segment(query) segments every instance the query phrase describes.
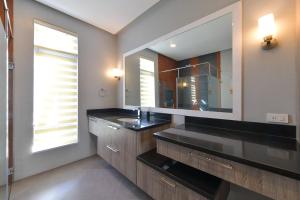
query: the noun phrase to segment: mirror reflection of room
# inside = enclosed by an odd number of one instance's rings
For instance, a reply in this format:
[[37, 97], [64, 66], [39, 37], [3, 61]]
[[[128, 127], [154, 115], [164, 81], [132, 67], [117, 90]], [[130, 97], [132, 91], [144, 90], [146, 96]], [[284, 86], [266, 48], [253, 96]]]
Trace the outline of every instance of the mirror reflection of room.
[[160, 99], [160, 107], [167, 108], [171, 108], [188, 109], [206, 111], [231, 111], [232, 103], [231, 74], [231, 66], [230, 61], [232, 54], [231, 48], [226, 50], [178, 61], [169, 58], [159, 54], [160, 59], [175, 63], [171, 69], [163, 69], [164, 65], [159, 65]]
[[125, 99], [126, 105], [180, 109], [206, 111], [226, 112], [231, 113], [233, 105], [232, 94], [233, 94], [232, 83], [232, 15], [228, 14], [223, 16], [166, 40], [158, 43], [125, 58]]

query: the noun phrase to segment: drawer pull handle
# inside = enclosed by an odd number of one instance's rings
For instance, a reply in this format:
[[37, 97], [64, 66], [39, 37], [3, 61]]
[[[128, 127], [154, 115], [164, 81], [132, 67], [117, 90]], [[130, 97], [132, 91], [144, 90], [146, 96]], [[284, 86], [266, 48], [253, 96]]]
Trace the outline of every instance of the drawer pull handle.
[[112, 129], [115, 130], [119, 130], [119, 128], [114, 126], [108, 125], [107, 127]]
[[206, 156], [195, 154], [193, 154], [191, 151], [190, 154], [192, 156], [194, 155], [201, 159], [203, 160], [207, 160], [207, 161], [215, 163], [215, 164], [230, 170], [234, 169], [233, 168], [233, 166], [229, 164], [222, 163], [212, 158]]
[[172, 183], [164, 178], [165, 177], [161, 177], [160, 181], [164, 183], [165, 183], [173, 188], [177, 187], [176, 186], [176, 184]]
[[106, 147], [110, 150], [116, 153], [120, 151], [116, 149], [115, 149], [108, 145]]

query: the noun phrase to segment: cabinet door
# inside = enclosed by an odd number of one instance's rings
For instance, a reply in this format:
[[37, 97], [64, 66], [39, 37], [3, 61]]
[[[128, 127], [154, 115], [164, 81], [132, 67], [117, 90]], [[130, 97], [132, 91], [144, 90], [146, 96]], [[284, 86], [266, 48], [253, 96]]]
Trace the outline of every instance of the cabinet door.
[[121, 154], [122, 142], [122, 130], [117, 126], [110, 125], [109, 128], [111, 129], [110, 134], [111, 132], [111, 153], [112, 151], [111, 165], [116, 169], [121, 172], [121, 162], [123, 162], [120, 155]]
[[154, 169], [153, 169], [149, 167], [143, 163], [139, 161], [137, 161], [137, 186], [143, 190], [146, 193], [150, 196], [152, 197], [154, 196], [153, 194], [154, 178], [155, 174]]
[[112, 152], [110, 149], [111, 145], [111, 131], [108, 127], [108, 124], [99, 119], [97, 122], [98, 136], [97, 152], [99, 156], [100, 156], [106, 161], [111, 164], [111, 160]]
[[120, 155], [121, 159], [121, 172], [130, 180], [134, 183], [136, 184], [136, 158], [137, 154], [136, 135], [139, 134], [135, 132], [127, 129], [122, 129], [121, 140], [121, 150]]
[[136, 154], [137, 156], [136, 149], [136, 132], [124, 128], [120, 128], [118, 129], [113, 131], [112, 136], [112, 146], [115, 151], [113, 151], [112, 156], [112, 166], [116, 168], [118, 170], [130, 180], [134, 183], [136, 183]]

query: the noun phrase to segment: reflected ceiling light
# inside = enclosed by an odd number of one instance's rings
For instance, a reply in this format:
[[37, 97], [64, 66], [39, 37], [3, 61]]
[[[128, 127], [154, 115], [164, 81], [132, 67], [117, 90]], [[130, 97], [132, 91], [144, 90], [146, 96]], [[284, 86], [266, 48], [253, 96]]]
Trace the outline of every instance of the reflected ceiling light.
[[177, 45], [175, 43], [171, 42], [170, 45], [171, 48], [176, 48]]
[[277, 45], [277, 41], [275, 37], [276, 33], [276, 29], [275, 18], [273, 14], [271, 13], [272, 14], [268, 14], [259, 18], [258, 22], [259, 28], [259, 35], [263, 40], [262, 44], [262, 48], [268, 50], [266, 49], [271, 49], [275, 47]]

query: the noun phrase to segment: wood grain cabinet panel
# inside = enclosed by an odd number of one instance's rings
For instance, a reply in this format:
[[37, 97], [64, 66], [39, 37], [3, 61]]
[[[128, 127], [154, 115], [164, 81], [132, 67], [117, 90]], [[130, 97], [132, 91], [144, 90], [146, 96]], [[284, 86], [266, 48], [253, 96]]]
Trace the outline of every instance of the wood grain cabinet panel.
[[159, 132], [167, 129], [170, 128], [170, 124], [167, 124], [163, 125], [149, 129], [144, 130], [137, 132], [137, 155], [140, 155], [153, 149], [156, 148], [156, 140], [153, 136], [153, 133]]
[[145, 192], [154, 199], [157, 200], [206, 200], [208, 199], [175, 181], [165, 176], [159, 172], [151, 168], [139, 161], [137, 161], [137, 185]]
[[170, 127], [170, 125], [164, 125], [159, 127], [148, 129], [141, 131], [135, 131], [124, 128], [117, 124], [101, 119], [97, 118], [96, 123], [91, 126], [93, 132], [98, 136], [97, 141], [97, 154], [102, 157], [102, 158], [125, 176], [134, 183], [136, 183], [136, 173], [137, 175], [136, 159], [137, 155], [139, 155], [156, 147], [156, 142], [153, 136], [153, 133]]
[[120, 158], [119, 157], [120, 163], [120, 170], [123, 175], [124, 175], [130, 180], [135, 183], [136, 183], [136, 158], [137, 154], [136, 145], [136, 133], [133, 131], [123, 128], [120, 131], [118, 136], [120, 152], [119, 154]]
[[300, 181], [283, 176], [270, 172], [246, 165], [201, 152], [168, 142], [157, 140], [157, 149], [158, 153], [203, 171], [253, 191], [274, 199], [283, 200], [300, 200]]
[[123, 160], [121, 159], [122, 147], [122, 140], [120, 127], [118, 127], [110, 125], [109, 127], [113, 130], [110, 130], [109, 132], [111, 139], [110, 149], [111, 153], [111, 162], [110, 164], [116, 169], [121, 172], [121, 164]]
[[106, 162], [111, 163], [111, 158], [112, 152], [109, 148], [111, 144], [111, 140], [110, 131], [111, 131], [107, 126], [107, 125], [103, 120], [97, 119], [97, 129], [98, 133], [97, 144], [97, 151], [98, 155], [102, 157]]

